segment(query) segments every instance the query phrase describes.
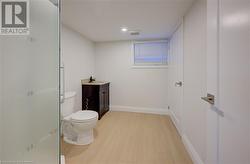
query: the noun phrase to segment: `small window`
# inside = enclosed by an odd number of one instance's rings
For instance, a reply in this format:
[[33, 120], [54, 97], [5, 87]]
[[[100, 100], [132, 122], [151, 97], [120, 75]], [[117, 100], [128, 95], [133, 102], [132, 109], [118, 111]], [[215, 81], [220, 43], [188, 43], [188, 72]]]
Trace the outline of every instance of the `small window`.
[[133, 65], [136, 66], [152, 66], [167, 66], [168, 60], [167, 62], [168, 52], [168, 42], [166, 41], [149, 41], [145, 42], [135, 42], [133, 48], [134, 53], [133, 60]]

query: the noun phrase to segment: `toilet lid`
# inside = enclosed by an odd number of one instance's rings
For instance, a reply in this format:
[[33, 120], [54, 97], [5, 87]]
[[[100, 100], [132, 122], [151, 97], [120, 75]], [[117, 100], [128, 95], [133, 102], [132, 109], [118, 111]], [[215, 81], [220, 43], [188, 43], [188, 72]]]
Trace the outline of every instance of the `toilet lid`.
[[83, 111], [79, 111], [73, 114], [72, 114], [71, 118], [73, 121], [82, 122], [88, 120], [94, 119], [98, 117], [98, 113], [94, 111], [89, 110], [85, 110]]

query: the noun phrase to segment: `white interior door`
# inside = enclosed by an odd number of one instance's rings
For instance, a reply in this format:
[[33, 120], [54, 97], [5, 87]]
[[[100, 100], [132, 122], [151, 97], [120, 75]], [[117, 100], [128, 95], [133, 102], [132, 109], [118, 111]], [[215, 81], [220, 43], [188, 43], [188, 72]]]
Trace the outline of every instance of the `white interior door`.
[[249, 0], [220, 0], [220, 20], [219, 65], [219, 98], [220, 108], [224, 113], [224, 117], [220, 117], [219, 122], [220, 129], [219, 134], [219, 164], [232, 164], [236, 163], [241, 164], [250, 164], [250, 158], [250, 106], [249, 102], [250, 98], [250, 69], [249, 32], [249, 28], [250, 24], [249, 15], [250, 4]]
[[250, 53], [249, 48], [250, 42], [249, 31], [250, 23], [249, 18], [250, 4], [249, 0], [208, 0], [208, 12], [207, 16], [208, 20], [207, 61], [207, 75], [208, 93], [215, 95], [215, 104], [208, 107], [207, 122], [207, 163], [212, 164], [216, 163], [223, 164], [250, 164], [250, 158], [250, 97]]
[[172, 119], [180, 134], [182, 134], [181, 121], [181, 117], [183, 105], [183, 23], [182, 23], [173, 35], [170, 41], [169, 63], [169, 93], [171, 93], [172, 94], [168, 96], [169, 98], [169, 105]]

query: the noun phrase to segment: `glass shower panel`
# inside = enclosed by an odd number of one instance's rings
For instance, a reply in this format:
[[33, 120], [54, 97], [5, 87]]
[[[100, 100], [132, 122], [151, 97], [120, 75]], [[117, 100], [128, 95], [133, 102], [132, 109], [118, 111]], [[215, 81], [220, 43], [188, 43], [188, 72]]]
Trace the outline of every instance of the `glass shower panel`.
[[11, 163], [15, 164], [19, 163], [26, 164], [59, 164], [59, 121], [60, 117], [59, 110], [59, 8], [48, 0], [30, 0], [30, 35], [26, 36], [0, 36], [1, 45], [0, 48], [0, 87], [1, 94], [0, 97], [0, 146], [0, 164]]

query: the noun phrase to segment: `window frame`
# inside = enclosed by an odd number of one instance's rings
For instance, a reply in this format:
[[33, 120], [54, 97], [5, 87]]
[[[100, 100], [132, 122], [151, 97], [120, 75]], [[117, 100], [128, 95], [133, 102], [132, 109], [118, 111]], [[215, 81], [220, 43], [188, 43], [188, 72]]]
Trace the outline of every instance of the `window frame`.
[[[145, 41], [132, 41], [131, 52], [132, 50], [131, 63], [132, 68], [139, 69], [164, 69], [168, 68], [168, 62], [167, 60], [167, 64], [157, 64], [153, 65], [155, 64], [149, 65], [151, 64], [147, 65], [148, 64], [136, 65], [135, 62], [135, 44], [151, 43], [167, 43], [169, 47], [169, 40], [149, 40]], [[168, 52], [169, 54], [169, 49]]]

